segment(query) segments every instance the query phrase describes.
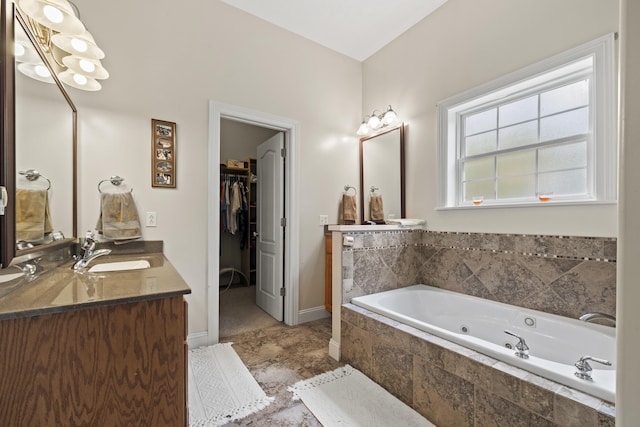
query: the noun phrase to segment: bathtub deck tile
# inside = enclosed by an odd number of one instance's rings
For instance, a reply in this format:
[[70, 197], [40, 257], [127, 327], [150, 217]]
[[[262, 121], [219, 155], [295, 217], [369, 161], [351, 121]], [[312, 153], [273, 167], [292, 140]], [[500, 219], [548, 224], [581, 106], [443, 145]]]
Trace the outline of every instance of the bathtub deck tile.
[[604, 416], [605, 417], [612, 418], [615, 422], [615, 417], [616, 413], [615, 404], [603, 401], [599, 404], [597, 408], [598, 412]]
[[537, 378], [543, 379], [536, 376], [530, 376], [527, 381], [521, 381], [521, 395], [520, 404], [527, 409], [547, 418], [552, 418], [554, 415], [554, 398], [555, 392], [548, 389], [537, 384]]
[[475, 390], [475, 427], [494, 426], [527, 427], [532, 425], [532, 414], [522, 410], [522, 408], [511, 402], [487, 391], [477, 387]]
[[444, 358], [447, 350], [421, 337], [412, 336], [410, 340], [410, 349], [411, 353], [423, 359], [430, 364], [444, 369]]
[[371, 366], [372, 356], [372, 335], [361, 329], [348, 323], [343, 321], [342, 326], [341, 355], [341, 361], [348, 363], [371, 378], [372, 372]]
[[407, 351], [403, 351], [390, 342], [379, 340], [374, 337], [372, 344], [372, 373], [371, 377], [376, 383], [380, 384], [388, 391], [409, 406], [413, 405], [413, 376], [406, 373], [413, 371], [413, 355]]
[[[369, 375], [387, 389], [385, 382], [400, 390], [397, 377], [411, 377], [400, 384], [413, 383], [413, 404], [407, 403], [439, 426], [458, 425], [473, 425], [474, 412], [483, 408], [488, 413], [504, 406], [508, 413], [514, 405], [518, 407], [520, 416], [525, 418], [530, 426], [601, 426], [606, 427], [615, 425], [615, 405], [559, 384], [456, 344], [347, 303], [342, 309], [343, 318], [363, 325], [365, 330], [343, 323], [343, 352], [366, 367], [372, 365], [373, 353], [376, 346], [377, 367], [373, 369], [378, 373]], [[478, 415], [475, 426], [488, 425], [514, 425], [491, 422], [491, 416]], [[467, 408], [464, 396], [471, 395], [471, 421], [464, 421]], [[396, 367], [405, 365], [411, 355], [413, 359], [413, 370], [405, 371]], [[372, 341], [368, 365], [366, 356], [368, 345], [366, 339]], [[360, 340], [361, 344], [350, 346], [352, 340]], [[474, 395], [484, 400], [474, 402]], [[398, 396], [402, 395], [402, 391], [394, 391]], [[360, 366], [352, 363], [355, 367], [364, 371]]]
[[560, 425], [570, 427], [594, 427], [598, 426], [599, 420], [599, 415], [596, 409], [600, 404], [601, 400], [576, 390], [561, 387], [554, 397], [554, 421]]
[[598, 427], [615, 427], [615, 417], [610, 416], [600, 413], [598, 415]]
[[400, 329], [400, 323], [396, 322], [392, 320], [389, 324], [367, 319], [365, 326], [365, 330], [372, 334], [376, 338], [392, 344], [396, 347], [407, 353], [410, 352], [410, 334]]
[[481, 357], [477, 359], [471, 358], [471, 354], [463, 354], [467, 352], [459, 352], [447, 350], [443, 353], [444, 369], [449, 372], [481, 387], [489, 389], [493, 380], [491, 377], [491, 365], [495, 363], [495, 360], [479, 354], [478, 352], [474, 354]]
[[358, 327], [364, 330], [365, 324], [365, 317], [359, 312], [358, 307], [350, 304], [341, 306], [341, 320], [350, 324]]
[[533, 374], [509, 364], [501, 361], [498, 361], [492, 366], [496, 369], [509, 375], [517, 378], [521, 380], [525, 380]]
[[439, 427], [451, 426], [470, 427], [474, 426], [473, 416], [474, 412], [474, 388], [473, 384], [455, 375], [428, 363], [420, 357], [414, 357], [414, 408], [422, 415]]

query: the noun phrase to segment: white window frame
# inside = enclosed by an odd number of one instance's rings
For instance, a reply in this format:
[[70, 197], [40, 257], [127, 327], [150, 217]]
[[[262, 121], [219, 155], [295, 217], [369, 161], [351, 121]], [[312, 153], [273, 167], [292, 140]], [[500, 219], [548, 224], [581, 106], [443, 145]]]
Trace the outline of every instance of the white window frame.
[[479, 208], [469, 203], [462, 202], [461, 173], [459, 169], [461, 148], [460, 121], [462, 115], [486, 105], [524, 93], [530, 87], [548, 81], [547, 75], [551, 72], [590, 56], [593, 58], [593, 66], [590, 109], [592, 116], [592, 128], [587, 169], [587, 179], [588, 195], [575, 198], [559, 198], [547, 203], [541, 203], [531, 199], [523, 200], [511, 199], [484, 202], [480, 208], [497, 207], [544, 206], [564, 204], [584, 204], [615, 203], [617, 199], [617, 147], [615, 57], [615, 35], [612, 33], [497, 79], [488, 83], [464, 92], [438, 103], [438, 198], [437, 209], [456, 209]]

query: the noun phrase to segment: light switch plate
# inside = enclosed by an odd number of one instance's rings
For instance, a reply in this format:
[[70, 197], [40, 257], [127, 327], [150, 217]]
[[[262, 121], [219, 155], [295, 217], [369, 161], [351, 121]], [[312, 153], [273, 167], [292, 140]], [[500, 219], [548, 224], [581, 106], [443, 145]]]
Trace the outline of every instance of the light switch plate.
[[328, 215], [319, 215], [319, 225], [321, 226], [328, 225]]

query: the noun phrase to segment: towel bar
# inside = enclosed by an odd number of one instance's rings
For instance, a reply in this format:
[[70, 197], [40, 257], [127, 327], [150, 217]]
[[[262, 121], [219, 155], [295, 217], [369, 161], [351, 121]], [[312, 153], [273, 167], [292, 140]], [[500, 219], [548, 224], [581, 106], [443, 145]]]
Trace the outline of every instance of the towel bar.
[[347, 184], [347, 185], [344, 186], [344, 191], [347, 192], [351, 189], [355, 190], [354, 191], [354, 195], [357, 195], [357, 189], [354, 187]]
[[48, 183], [47, 191], [51, 188], [51, 181], [46, 177], [34, 169], [29, 169], [24, 171], [20, 171], [19, 174], [25, 176], [27, 180], [31, 181], [35, 181], [39, 178], [41, 178], [45, 179]]
[[[112, 185], [117, 186], [121, 185], [124, 180], [125, 179], [121, 177], [116, 175], [117, 176], [112, 176], [108, 179], [104, 179], [99, 182], [97, 187], [100, 194], [102, 192], [100, 187], [102, 183], [107, 182], [111, 182]], [[131, 188], [131, 193], [133, 190], [133, 188]]]

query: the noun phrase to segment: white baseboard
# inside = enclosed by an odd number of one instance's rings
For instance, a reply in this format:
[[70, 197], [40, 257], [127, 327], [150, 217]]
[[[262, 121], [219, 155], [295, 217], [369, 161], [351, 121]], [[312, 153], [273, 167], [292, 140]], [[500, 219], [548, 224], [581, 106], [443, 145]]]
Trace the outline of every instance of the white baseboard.
[[331, 314], [322, 306], [311, 308], [298, 311], [298, 324], [300, 324], [329, 317]]
[[329, 343], [329, 355], [333, 358], [338, 361], [340, 360], [340, 343], [336, 341], [332, 338]]
[[187, 340], [188, 345], [189, 349], [191, 349], [203, 346], [207, 346], [212, 344], [209, 339], [208, 331], [204, 331], [188, 335]]

